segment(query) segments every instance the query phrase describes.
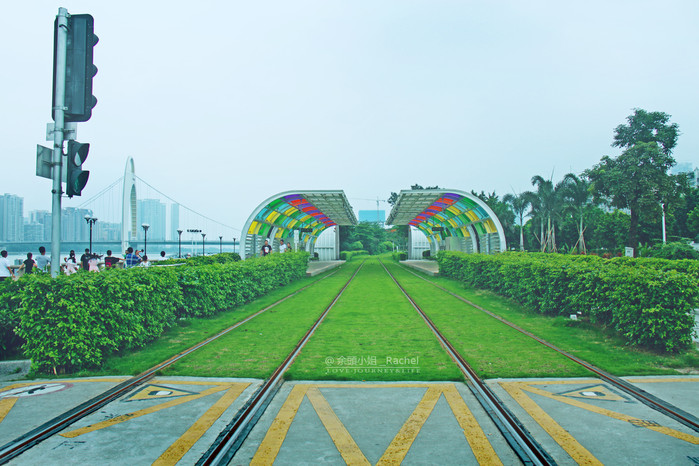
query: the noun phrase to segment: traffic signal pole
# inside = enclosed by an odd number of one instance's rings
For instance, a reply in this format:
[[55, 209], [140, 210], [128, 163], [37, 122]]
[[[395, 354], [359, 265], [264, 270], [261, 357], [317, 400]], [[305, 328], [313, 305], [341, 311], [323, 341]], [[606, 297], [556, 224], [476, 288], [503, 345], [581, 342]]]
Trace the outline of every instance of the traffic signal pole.
[[68, 13], [66, 8], [60, 8], [57, 16], [56, 41], [56, 53], [54, 101], [53, 105], [54, 117], [54, 143], [52, 159], [52, 179], [53, 183], [52, 196], [52, 222], [51, 257], [51, 277], [57, 277], [60, 271], [61, 228], [62, 164], [65, 120], [65, 85], [68, 24]]

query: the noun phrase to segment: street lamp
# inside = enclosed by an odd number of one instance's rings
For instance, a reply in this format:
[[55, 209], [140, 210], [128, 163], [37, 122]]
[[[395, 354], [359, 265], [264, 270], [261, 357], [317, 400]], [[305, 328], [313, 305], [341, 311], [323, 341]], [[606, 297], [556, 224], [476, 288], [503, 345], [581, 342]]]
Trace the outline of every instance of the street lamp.
[[236, 250], [236, 248], [235, 241], [236, 243], [236, 238], [234, 236], [233, 241], [233, 251], [235, 254]]
[[147, 255], [147, 232], [149, 228], [149, 224], [145, 224], [145, 223], [141, 225], [144, 231], [144, 255]]
[[92, 252], [92, 232], [94, 223], [96, 223], [98, 219], [89, 215], [85, 215], [85, 217], [84, 217], [86, 221], [89, 225], [89, 245], [90, 255]]
[[205, 238], [206, 234], [205, 233], [201, 233], [202, 237], [202, 246], [203, 250], [202, 254], [205, 255]]
[[183, 232], [182, 228], [177, 230], [178, 234], [178, 257], [181, 258], [181, 236]]
[[222, 252], [222, 236], [219, 236], [220, 244], [220, 255]]

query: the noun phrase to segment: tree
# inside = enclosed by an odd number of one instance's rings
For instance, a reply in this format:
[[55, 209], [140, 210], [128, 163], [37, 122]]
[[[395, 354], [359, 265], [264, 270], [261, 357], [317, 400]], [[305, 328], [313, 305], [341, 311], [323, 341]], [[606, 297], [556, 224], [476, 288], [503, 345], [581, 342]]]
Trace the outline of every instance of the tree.
[[[540, 175], [536, 175], [531, 179], [532, 185], [537, 186], [537, 192], [528, 192], [527, 197], [531, 204], [534, 216], [539, 219], [541, 226], [541, 234], [540, 243], [542, 252], [553, 252], [557, 251], [555, 233], [555, 223], [562, 211], [563, 204], [562, 187], [562, 182], [554, 185], [552, 180], [545, 180]], [[544, 231], [544, 224], [546, 227]]]
[[573, 173], [569, 173], [564, 176], [562, 184], [562, 194], [567, 204], [566, 210], [570, 210], [579, 221], [578, 228], [578, 238], [575, 247], [577, 247], [578, 251], [584, 254], [587, 252], [584, 233], [585, 232], [584, 219], [586, 212], [590, 205], [591, 194], [590, 191], [590, 183], [583, 178], [580, 178]]
[[520, 236], [519, 241], [520, 247], [520, 251], [524, 251], [524, 217], [528, 216], [527, 210], [531, 207], [531, 202], [530, 197], [525, 194], [527, 193], [521, 193], [519, 194], [507, 194], [503, 197], [503, 201], [507, 203], [511, 206], [514, 213], [519, 219], [520, 228], [519, 229]]
[[630, 218], [627, 245], [637, 251], [639, 240], [638, 230], [639, 219], [642, 212], [659, 212], [661, 202], [666, 203], [677, 197], [678, 177], [668, 174], [668, 170], [676, 163], [670, 154], [676, 143], [679, 131], [676, 123], [668, 124], [670, 116], [661, 112], [647, 112], [636, 108], [634, 115], [627, 117], [628, 125], [621, 125], [616, 128], [613, 146], [627, 149], [616, 159], [606, 156], [602, 158], [600, 163], [584, 172], [590, 181], [595, 199], [605, 200], [615, 207], [630, 210]]
[[515, 216], [508, 203], [503, 200], [500, 200], [499, 196], [494, 192], [487, 194], [483, 191], [479, 194], [472, 190], [471, 194], [477, 197], [486, 203], [496, 215], [502, 226], [504, 231], [507, 243], [513, 243], [515, 238], [515, 232], [514, 222]]

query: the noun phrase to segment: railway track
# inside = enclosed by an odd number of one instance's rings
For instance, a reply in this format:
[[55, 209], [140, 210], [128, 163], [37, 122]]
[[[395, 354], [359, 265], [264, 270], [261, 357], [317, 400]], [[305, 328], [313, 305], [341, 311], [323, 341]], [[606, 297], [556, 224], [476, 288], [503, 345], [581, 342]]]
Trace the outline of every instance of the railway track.
[[600, 368], [569, 353], [492, 312], [441, 286], [401, 265], [402, 269], [468, 305], [486, 314], [560, 354], [585, 368], [600, 378], [655, 410], [689, 427], [695, 431], [699, 432], [699, 418], [653, 395], [630, 383], [605, 371]]
[[76, 422], [132, 391], [154, 377], [156, 373], [168, 367], [187, 356], [217, 340], [225, 335], [300, 293], [312, 286], [335, 274], [336, 270], [291, 293], [209, 338], [191, 347], [137, 375], [92, 398], [72, 409], [48, 421], [27, 433], [22, 435], [0, 447], [0, 464], [4, 464], [46, 439], [60, 432]]

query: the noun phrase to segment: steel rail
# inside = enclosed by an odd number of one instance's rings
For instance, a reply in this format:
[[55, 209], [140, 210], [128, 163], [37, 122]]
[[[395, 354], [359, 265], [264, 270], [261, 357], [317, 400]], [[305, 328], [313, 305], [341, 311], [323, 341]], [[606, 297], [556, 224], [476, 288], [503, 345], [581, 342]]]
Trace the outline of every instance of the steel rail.
[[653, 409], [672, 418], [699, 433], [699, 418], [651, 394], [621, 378], [617, 377], [590, 363], [575, 356], [513, 323], [486, 309], [408, 269], [401, 265], [403, 269], [444, 292], [481, 311], [564, 356], [589, 370], [614, 386], [627, 393]]
[[336, 270], [295, 291], [211, 337], [185, 350], [170, 358], [92, 398], [72, 409], [55, 417], [27, 433], [9, 442], [0, 448], [0, 464], [4, 464], [25, 451], [113, 401], [149, 380], [159, 371], [171, 365], [190, 354], [214, 341], [253, 319], [319, 282], [335, 274]]
[[525, 464], [548, 465], [556, 464], [554, 460], [524, 427], [514, 414], [509, 411], [495, 393], [491, 390], [453, 346], [394, 276], [381, 261], [384, 269], [404, 295], [430, 328], [440, 343], [457, 365], [466, 378], [468, 386], [501, 432], [510, 446]]
[[306, 344], [363, 266], [363, 261], [349, 279], [294, 348], [284, 360], [256, 391], [248, 402], [240, 409], [209, 449], [199, 460], [195, 465], [219, 465], [228, 464], [245, 440], [257, 421], [262, 415], [283, 382], [283, 375]]

